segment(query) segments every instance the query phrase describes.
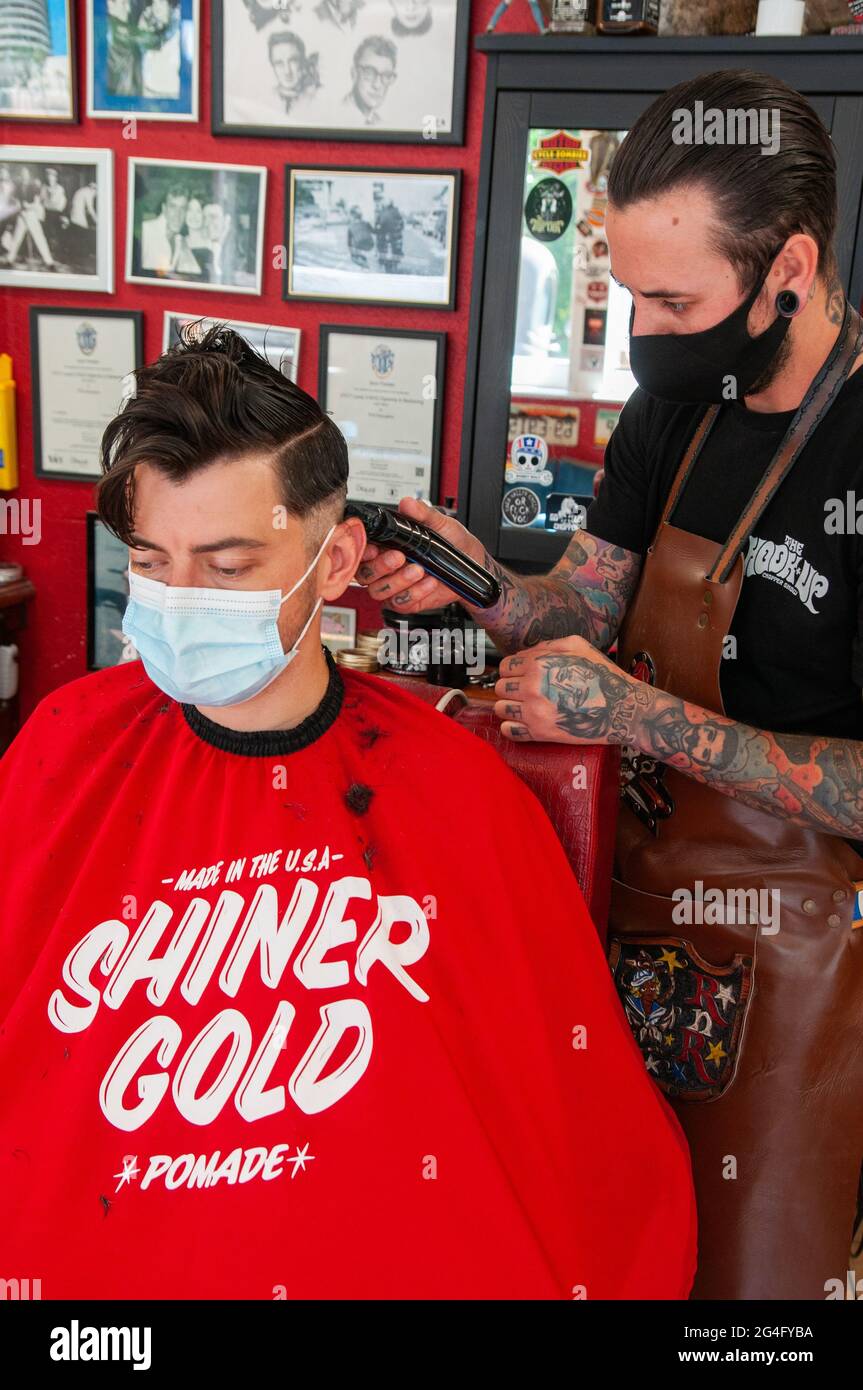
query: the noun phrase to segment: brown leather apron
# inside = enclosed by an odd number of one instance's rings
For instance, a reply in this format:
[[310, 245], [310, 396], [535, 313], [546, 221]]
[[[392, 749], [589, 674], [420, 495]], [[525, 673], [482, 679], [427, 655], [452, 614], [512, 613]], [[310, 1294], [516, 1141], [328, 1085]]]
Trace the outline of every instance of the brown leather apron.
[[[609, 929], [610, 959], [627, 1016], [650, 1071], [670, 1099], [690, 1143], [699, 1217], [699, 1263], [693, 1299], [824, 1299], [827, 1280], [846, 1280], [863, 1144], [863, 930], [853, 928], [854, 882], [863, 879], [863, 861], [845, 841], [754, 809], [668, 767], [635, 759], [623, 763], [634, 776], [621, 806]], [[743, 578], [742, 545], [848, 373], [863, 344], [860, 317], [848, 306], [837, 344], [809, 391], [775, 457], [724, 547], [670, 525], [668, 519], [720, 407], [708, 409], [682, 461], [619, 638], [619, 663], [671, 693], [722, 714], [719, 670]]]

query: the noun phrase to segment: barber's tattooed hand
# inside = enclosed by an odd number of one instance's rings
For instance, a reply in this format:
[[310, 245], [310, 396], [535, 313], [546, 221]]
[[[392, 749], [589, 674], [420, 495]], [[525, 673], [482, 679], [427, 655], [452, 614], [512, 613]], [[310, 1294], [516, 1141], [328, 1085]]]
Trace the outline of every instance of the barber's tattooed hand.
[[519, 741], [547, 741], [571, 743], [633, 744], [639, 722], [650, 697], [649, 689], [621, 669], [581, 637], [570, 637], [538, 644], [502, 660], [495, 692], [500, 697], [493, 709], [502, 720], [501, 731], [506, 737]]

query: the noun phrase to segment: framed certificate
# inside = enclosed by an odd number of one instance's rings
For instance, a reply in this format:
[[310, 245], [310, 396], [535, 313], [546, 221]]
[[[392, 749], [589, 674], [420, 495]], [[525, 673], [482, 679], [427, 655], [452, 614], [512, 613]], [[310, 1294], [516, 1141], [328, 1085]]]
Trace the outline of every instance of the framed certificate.
[[89, 481], [101, 476], [99, 457], [102, 434], [130, 389], [129, 374], [143, 362], [143, 315], [141, 311], [52, 308], [30, 307], [30, 326], [35, 474], [42, 477]]
[[320, 331], [319, 399], [323, 408], [331, 415], [347, 441], [349, 453], [349, 499], [393, 505], [408, 495], [433, 503], [438, 489], [446, 334], [352, 326], [322, 325]]

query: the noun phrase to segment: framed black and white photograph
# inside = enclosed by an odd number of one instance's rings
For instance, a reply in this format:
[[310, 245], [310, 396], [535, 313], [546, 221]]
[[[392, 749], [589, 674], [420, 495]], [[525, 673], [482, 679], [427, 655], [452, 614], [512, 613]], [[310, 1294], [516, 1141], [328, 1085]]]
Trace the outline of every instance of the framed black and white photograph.
[[411, 307], [454, 308], [458, 212], [461, 177], [460, 171], [436, 171], [432, 173], [390, 169], [286, 168], [285, 239], [287, 254], [283, 293], [285, 299], [311, 299]]
[[187, 121], [198, 120], [200, 28], [200, 0], [86, 0], [87, 24], [87, 114], [99, 118]]
[[266, 172], [265, 167], [129, 158], [126, 279], [134, 283], [179, 282], [204, 289], [261, 294]]
[[70, 147], [0, 145], [0, 285], [20, 287], [113, 292], [113, 155], [110, 150]]
[[213, 129], [216, 134], [440, 144], [463, 144], [467, 63], [469, 51], [469, 0], [213, 0]]
[[180, 342], [180, 333], [184, 332], [186, 338], [199, 336], [218, 323], [235, 331], [285, 376], [296, 383], [297, 377], [301, 333], [299, 329], [275, 325], [203, 317], [198, 315], [164, 311], [163, 352]]
[[92, 672], [138, 658], [137, 651], [130, 639], [122, 633], [122, 622], [129, 596], [128, 575], [129, 549], [103, 525], [95, 510], [86, 513], [87, 573], [87, 669]]
[[71, 10], [72, 0], [0, 0], [0, 120], [75, 122], [77, 118], [74, 35]]
[[135, 385], [132, 373], [143, 361], [143, 313], [130, 310], [87, 310], [34, 306], [30, 307], [30, 332], [35, 474], [45, 478], [92, 481], [100, 476], [100, 444], [105, 429]]
[[321, 325], [318, 400], [337, 425], [347, 442], [349, 455], [348, 498], [354, 500], [395, 505], [406, 494], [432, 503], [438, 492], [446, 337], [445, 333], [339, 325]]

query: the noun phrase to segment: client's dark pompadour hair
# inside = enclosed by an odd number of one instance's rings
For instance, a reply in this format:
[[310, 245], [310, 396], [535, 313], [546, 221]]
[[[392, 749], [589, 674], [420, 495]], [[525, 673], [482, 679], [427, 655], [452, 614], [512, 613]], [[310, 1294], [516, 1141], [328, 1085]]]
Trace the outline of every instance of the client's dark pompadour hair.
[[193, 324], [183, 331], [180, 342], [151, 364], [135, 371], [135, 391], [104, 432], [101, 449], [102, 476], [95, 491], [98, 517], [125, 544], [133, 543], [134, 467], [145, 463], [161, 470], [177, 483], [213, 463], [257, 453], [270, 458], [280, 480], [281, 499], [288, 515], [303, 517], [325, 503], [343, 504], [347, 493], [348, 453], [343, 435], [314, 398], [299, 388], [235, 332], [218, 323], [196, 338]]

